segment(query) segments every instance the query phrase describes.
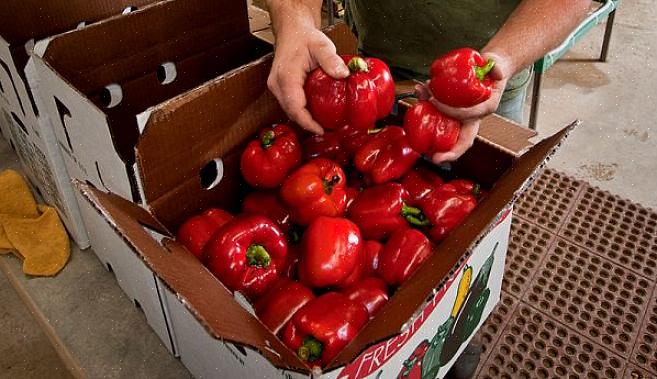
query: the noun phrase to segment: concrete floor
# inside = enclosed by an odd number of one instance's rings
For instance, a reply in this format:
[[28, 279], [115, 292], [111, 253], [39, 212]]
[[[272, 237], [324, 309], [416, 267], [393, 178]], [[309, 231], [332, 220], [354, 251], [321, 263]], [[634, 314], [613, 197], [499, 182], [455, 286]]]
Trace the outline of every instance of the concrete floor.
[[[654, 22], [657, 18], [657, 9], [651, 0], [623, 1], [617, 15], [608, 63], [601, 63], [593, 61], [598, 55], [604, 27], [599, 25], [564, 58], [545, 75], [538, 130], [548, 135], [577, 117], [584, 122], [572, 135], [549, 165], [601, 188], [657, 210], [657, 138], [653, 111], [657, 106], [657, 26]], [[22, 305], [4, 277], [0, 273], [0, 377], [37, 377], [59, 375], [66, 377], [64, 366], [28, 312]], [[103, 290], [111, 291], [110, 302], [123, 305], [131, 322], [127, 330], [137, 330], [145, 335], [142, 347], [144, 366], [162, 365], [160, 373], [168, 372], [172, 376], [181, 375], [185, 370], [168, 356], [154, 335], [146, 336], [149, 332], [142, 316], [128, 307], [129, 303], [108, 273], [103, 273], [101, 266], [92, 254], [75, 251], [73, 256], [81, 258], [82, 272], [93, 272], [103, 279]], [[0, 141], [0, 169], [14, 166], [5, 143]], [[78, 353], [86, 352], [84, 340], [77, 337], [72, 343]], [[111, 369], [120, 371], [120, 367], [102, 367], [101, 359], [96, 359], [98, 373]], [[46, 280], [39, 284], [35, 282], [27, 284], [37, 293], [40, 286], [51, 287]], [[48, 298], [43, 295], [38, 300], [41, 305], [47, 304]], [[17, 263], [13, 258], [8, 258], [18, 274]], [[73, 266], [63, 270], [73, 275]], [[121, 376], [120, 372], [112, 372], [113, 376]], [[115, 348], [107, 346], [106, 352]]]
[[552, 132], [576, 118], [582, 119], [582, 126], [572, 134], [550, 165], [571, 175], [585, 180], [598, 187], [657, 210], [657, 129], [654, 112], [657, 107], [657, 45], [657, 10], [652, 0], [622, 1], [617, 13], [607, 64], [590, 60], [598, 57], [605, 26], [600, 25], [570, 51], [568, 55], [549, 70], [544, 78], [538, 129], [541, 132]]
[[47, 377], [55, 379], [63, 379], [72, 377], [41, 328], [12, 287], [4, 275], [0, 274], [0, 324], [0, 362], [0, 378], [15, 379], [40, 378]]

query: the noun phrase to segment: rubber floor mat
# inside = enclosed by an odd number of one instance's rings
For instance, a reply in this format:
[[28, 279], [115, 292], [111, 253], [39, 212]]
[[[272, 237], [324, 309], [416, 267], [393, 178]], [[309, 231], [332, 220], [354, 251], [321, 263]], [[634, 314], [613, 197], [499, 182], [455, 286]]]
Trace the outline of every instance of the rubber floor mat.
[[547, 169], [515, 206], [500, 304], [478, 332], [478, 337], [485, 347], [476, 376], [482, 378], [657, 378], [657, 212], [610, 194], [557, 171]]

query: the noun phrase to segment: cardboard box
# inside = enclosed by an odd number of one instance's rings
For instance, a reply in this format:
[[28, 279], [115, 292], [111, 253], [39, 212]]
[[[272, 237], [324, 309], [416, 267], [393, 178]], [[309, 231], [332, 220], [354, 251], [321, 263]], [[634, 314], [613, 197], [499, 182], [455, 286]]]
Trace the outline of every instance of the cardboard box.
[[28, 59], [35, 42], [110, 17], [147, 5], [156, 0], [115, 1], [101, 0], [73, 1], [3, 0], [0, 4], [0, 87], [0, 130], [3, 136], [15, 150], [26, 174], [34, 189], [43, 197], [44, 201], [57, 209], [63, 222], [76, 243], [83, 249], [90, 245], [81, 219], [73, 190], [58, 149], [52, 141], [55, 137], [47, 130], [41, 130], [41, 124], [48, 124], [47, 116], [42, 113], [38, 103], [27, 82], [25, 70]]
[[[411, 279], [401, 286], [380, 312], [322, 373], [307, 366], [257, 319], [243, 301], [239, 301], [196, 259], [170, 236], [185, 219], [210, 205], [236, 211], [245, 189], [239, 173], [239, 150], [261, 127], [285, 120], [285, 115], [265, 86], [273, 56], [267, 56], [150, 110], [135, 150], [139, 180], [147, 209], [113, 194], [101, 191], [88, 184], [78, 183], [81, 191], [132, 250], [165, 285], [163, 299], [176, 349], [184, 363], [194, 375], [201, 377], [295, 377], [347, 378], [393, 376], [420, 358], [412, 352], [431, 351], [421, 359], [425, 372], [442, 376], [498, 301], [510, 226], [512, 204], [532, 181], [575, 124], [538, 143], [533, 142], [536, 133], [496, 116], [485, 118], [474, 146], [451, 168], [458, 174], [475, 179], [491, 191], [461, 226], [455, 229]], [[470, 289], [482, 301], [468, 313], [470, 334], [451, 328], [459, 323], [450, 318], [458, 285], [467, 266], [472, 267], [473, 282], [481, 285]], [[356, 50], [355, 40], [343, 24], [326, 31], [342, 54]], [[442, 344], [447, 330], [452, 343]]]
[[95, 24], [77, 32], [64, 34], [36, 46], [33, 58], [40, 96], [49, 115], [56, 141], [63, 153], [65, 164], [70, 176], [137, 202], [143, 201], [135, 174], [135, 146], [152, 106], [178, 95], [220, 75], [271, 52], [273, 46], [251, 35], [246, 1], [214, 0], [167, 0], [147, 9], [131, 13], [125, 17]]
[[[140, 201], [138, 184], [134, 176], [134, 147], [140, 132], [140, 119], [148, 117], [149, 107], [181, 93], [223, 73], [270, 52], [273, 47], [250, 35], [246, 2], [203, 0], [169, 0], [134, 12], [124, 17], [104, 21], [75, 32], [62, 35], [36, 45], [36, 54], [30, 61], [29, 79], [52, 122], [47, 127], [53, 135], [52, 146], [62, 151], [64, 164], [71, 176], [133, 200]], [[111, 229], [101, 215], [85, 201], [81, 208], [81, 214], [94, 250], [100, 261], [114, 273], [122, 289], [144, 311], [147, 321], [171, 353], [176, 354], [161, 301], [158, 281], [147, 267]], [[122, 87], [122, 102], [108, 109], [102, 106], [105, 86]]]
[[[113, 273], [119, 285], [128, 298], [133, 302], [135, 306], [143, 312], [147, 322], [172, 355], [177, 355], [169, 326], [167, 322], [168, 318], [162, 306], [163, 287], [151, 271], [138, 256], [134, 254], [129, 246], [111, 226], [86, 199], [80, 198], [80, 208], [95, 254], [107, 270]], [[75, 192], [80, 196], [79, 191]]]

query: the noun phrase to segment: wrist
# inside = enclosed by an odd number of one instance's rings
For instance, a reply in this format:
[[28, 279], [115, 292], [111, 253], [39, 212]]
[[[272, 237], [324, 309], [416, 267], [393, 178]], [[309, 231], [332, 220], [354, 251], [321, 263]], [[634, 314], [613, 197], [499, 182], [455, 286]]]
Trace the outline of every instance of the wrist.
[[273, 30], [276, 35], [290, 32], [294, 33], [302, 29], [311, 28], [318, 29], [321, 25], [321, 1], [300, 1], [278, 0], [269, 0], [267, 4], [270, 14]]

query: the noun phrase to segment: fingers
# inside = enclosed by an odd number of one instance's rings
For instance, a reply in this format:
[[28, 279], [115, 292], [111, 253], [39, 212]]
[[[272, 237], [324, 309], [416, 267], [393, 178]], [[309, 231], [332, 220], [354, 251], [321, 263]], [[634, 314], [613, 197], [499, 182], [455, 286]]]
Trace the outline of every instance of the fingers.
[[278, 71], [272, 70], [268, 80], [268, 86], [271, 91], [278, 100], [281, 107], [286, 113], [290, 119], [304, 129], [316, 134], [323, 134], [323, 129], [312, 117], [306, 108], [306, 98], [303, 88], [303, 84], [305, 80], [305, 74], [301, 69], [298, 73], [286, 72], [280, 75]]
[[456, 160], [464, 154], [473, 144], [479, 129], [480, 120], [476, 120], [463, 123], [459, 136], [459, 138], [455, 146], [449, 152], [435, 153], [431, 160], [436, 164], [440, 164], [444, 162], [451, 162]]
[[337, 55], [335, 45], [323, 34], [314, 42], [310, 44], [310, 53], [320, 67], [330, 76], [336, 79], [342, 79], [347, 77], [350, 73], [348, 68], [341, 57]]
[[430, 99], [431, 103], [441, 112], [453, 118], [460, 120], [470, 120], [482, 118], [494, 112], [497, 108], [500, 99], [495, 93], [488, 100], [468, 108], [462, 108], [452, 107], [442, 103], [433, 98]]
[[425, 101], [430, 99], [431, 98], [431, 94], [430, 90], [424, 85], [418, 84], [415, 87], [415, 95], [419, 100], [423, 100]]

